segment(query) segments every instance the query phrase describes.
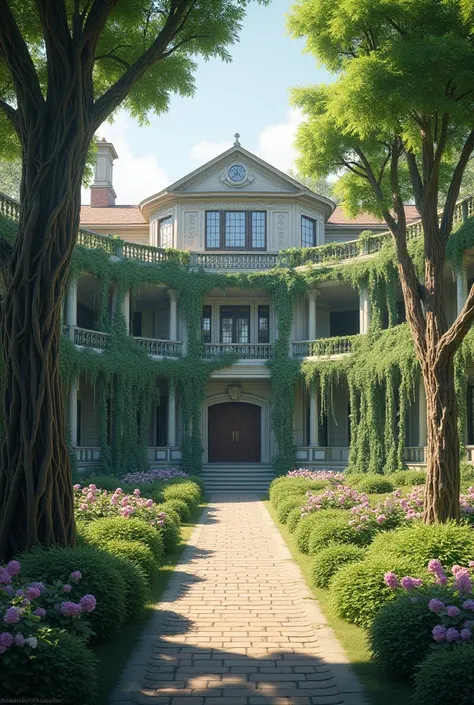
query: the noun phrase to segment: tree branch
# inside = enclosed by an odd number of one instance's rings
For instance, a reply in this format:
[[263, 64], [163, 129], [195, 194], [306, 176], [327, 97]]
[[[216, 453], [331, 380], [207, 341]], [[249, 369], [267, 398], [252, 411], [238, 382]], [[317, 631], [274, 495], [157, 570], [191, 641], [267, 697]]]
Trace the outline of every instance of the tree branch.
[[0, 110], [2, 110], [10, 120], [18, 133], [19, 127], [19, 121], [18, 123], [19, 118], [17, 110], [11, 106], [4, 100], [0, 99]]
[[474, 149], [474, 129], [472, 129], [467, 138], [464, 144], [457, 164], [454, 170], [453, 174], [447, 195], [440, 226], [440, 232], [443, 239], [446, 242], [452, 229], [452, 224], [454, 215], [454, 211], [461, 187], [463, 175], [470, 157]]
[[474, 320], [474, 286], [473, 284], [463, 308], [454, 322], [451, 326], [438, 341], [438, 358], [449, 358], [453, 356], [471, 327]]
[[415, 204], [419, 212], [421, 213], [422, 205], [423, 201], [424, 189], [422, 180], [416, 159], [416, 155], [409, 149], [406, 153], [407, 162], [409, 169], [415, 200]]

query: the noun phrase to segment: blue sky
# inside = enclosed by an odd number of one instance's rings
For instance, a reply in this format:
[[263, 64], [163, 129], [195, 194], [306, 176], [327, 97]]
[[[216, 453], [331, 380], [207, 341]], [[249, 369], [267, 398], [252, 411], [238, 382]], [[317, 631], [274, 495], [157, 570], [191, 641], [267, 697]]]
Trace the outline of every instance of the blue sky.
[[[229, 64], [216, 60], [200, 63], [196, 75], [196, 92], [193, 98], [173, 97], [168, 114], [152, 117], [150, 127], [141, 127], [124, 113], [119, 114], [113, 125], [104, 124], [98, 134], [113, 142], [119, 155], [114, 168], [114, 182], [118, 203], [135, 203], [185, 175], [231, 145], [235, 132], [240, 132], [243, 146], [283, 170], [290, 168], [294, 158], [292, 143], [299, 116], [289, 107], [289, 89], [294, 86], [330, 81], [330, 75], [317, 67], [314, 58], [303, 53], [304, 43], [290, 38], [287, 33], [285, 16], [293, 3], [289, 0], [275, 0], [267, 7], [251, 2], [240, 36], [240, 42], [230, 49], [234, 61]], [[88, 194], [84, 194], [83, 202], [88, 203]]]

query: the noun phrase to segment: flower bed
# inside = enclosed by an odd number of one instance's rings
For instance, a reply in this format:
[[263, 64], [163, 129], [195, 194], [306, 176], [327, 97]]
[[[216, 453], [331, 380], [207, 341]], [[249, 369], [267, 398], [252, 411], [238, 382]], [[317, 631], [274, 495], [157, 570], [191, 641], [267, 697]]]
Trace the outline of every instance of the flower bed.
[[189, 479], [190, 475], [180, 469], [174, 468], [166, 468], [154, 467], [156, 468], [151, 468], [147, 471], [138, 471], [126, 474], [123, 479], [123, 482], [127, 484], [132, 484], [141, 485], [159, 482], [169, 482], [178, 479]]

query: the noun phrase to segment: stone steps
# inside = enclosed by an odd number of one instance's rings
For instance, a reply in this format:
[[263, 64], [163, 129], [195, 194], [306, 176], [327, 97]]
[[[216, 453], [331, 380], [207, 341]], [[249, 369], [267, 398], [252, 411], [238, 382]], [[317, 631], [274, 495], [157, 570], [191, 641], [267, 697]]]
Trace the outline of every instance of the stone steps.
[[228, 463], [224, 464], [218, 463], [210, 463], [203, 466], [202, 476], [207, 492], [239, 492], [264, 494], [268, 491], [268, 487], [275, 476], [272, 465], [259, 463]]

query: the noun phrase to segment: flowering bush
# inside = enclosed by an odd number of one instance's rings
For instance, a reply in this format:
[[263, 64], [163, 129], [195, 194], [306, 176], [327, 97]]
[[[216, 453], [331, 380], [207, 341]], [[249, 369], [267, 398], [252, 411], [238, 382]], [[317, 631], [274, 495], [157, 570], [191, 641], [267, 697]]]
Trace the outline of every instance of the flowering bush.
[[328, 508], [341, 509], [348, 509], [366, 502], [368, 503], [368, 499], [366, 495], [361, 493], [356, 490], [344, 485], [338, 485], [333, 489], [328, 489], [323, 492], [318, 494], [314, 494], [310, 491], [307, 492], [307, 497], [305, 505], [300, 509], [303, 517], [313, 512]]
[[48, 638], [49, 632], [47, 627], [55, 627], [66, 628], [70, 631], [75, 631], [85, 638], [89, 638], [93, 634], [88, 621], [84, 616], [94, 611], [97, 602], [93, 594], [77, 594], [81, 592], [79, 584], [82, 577], [80, 571], [73, 571], [69, 577], [69, 582], [65, 583], [59, 580], [49, 585], [42, 582], [24, 583], [20, 577], [21, 565], [16, 561], [11, 561], [4, 567], [0, 567], [0, 614], [4, 631], [0, 633], [0, 655], [8, 664], [9, 658], [4, 655], [11, 650], [24, 649], [27, 658], [33, 657], [31, 650], [36, 648], [40, 640]]
[[396, 490], [382, 502], [372, 507], [367, 499], [351, 509], [352, 516], [349, 524], [359, 531], [366, 529], [370, 529], [374, 532], [380, 530], [390, 530], [404, 524], [407, 524], [414, 520], [420, 519], [422, 515], [423, 497], [421, 490], [415, 490], [406, 496], [403, 496], [400, 490]]
[[[452, 591], [451, 604], [447, 604], [437, 597], [433, 597], [428, 604], [428, 608], [437, 618], [438, 623], [432, 627], [432, 637], [437, 644], [452, 644], [466, 642], [472, 640], [474, 625], [474, 598], [471, 571], [474, 566], [474, 561], [470, 561], [468, 568], [457, 565], [453, 565], [451, 569], [452, 577], [448, 577], [443, 566], [439, 560], [433, 559], [428, 562], [428, 571], [431, 575], [435, 584], [444, 586], [448, 585]], [[400, 589], [407, 591], [411, 591], [421, 587], [423, 583], [421, 579], [406, 576], [399, 579], [395, 573], [389, 572], [384, 575], [385, 584], [393, 590]]]
[[333, 485], [342, 484], [345, 480], [345, 474], [327, 470], [315, 471], [307, 469], [297, 469], [288, 472], [286, 475], [287, 478], [304, 478], [317, 481], [326, 481]]
[[99, 489], [93, 483], [86, 488], [77, 483], [74, 487], [74, 497], [76, 518], [83, 521], [91, 521], [99, 518], [115, 516], [130, 517], [142, 519], [156, 528], [162, 527], [166, 521], [166, 514], [159, 510], [153, 499], [142, 498], [138, 488], [131, 494], [125, 494], [121, 488], [117, 488], [113, 493]]
[[189, 479], [189, 474], [177, 468], [165, 468], [155, 467], [145, 471], [129, 473], [123, 477], [123, 482], [127, 484], [137, 484], [141, 485], [159, 482], [169, 482], [170, 480], [183, 479]]

